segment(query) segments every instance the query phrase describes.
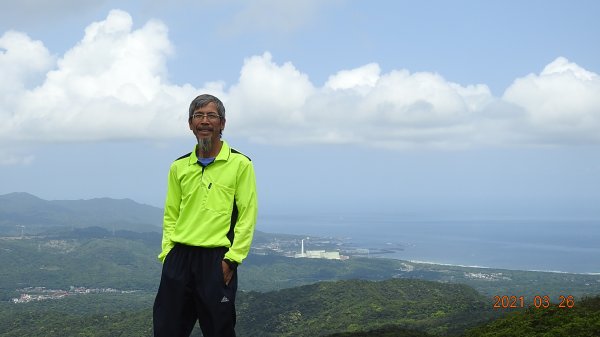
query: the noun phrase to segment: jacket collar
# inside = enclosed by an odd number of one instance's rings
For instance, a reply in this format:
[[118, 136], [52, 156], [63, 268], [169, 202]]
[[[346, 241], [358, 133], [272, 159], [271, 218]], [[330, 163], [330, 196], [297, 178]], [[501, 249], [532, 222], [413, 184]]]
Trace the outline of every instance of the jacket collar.
[[[222, 146], [219, 153], [215, 158], [215, 162], [218, 161], [227, 161], [229, 158], [231, 153], [231, 149], [228, 144], [225, 140], [222, 140]], [[193, 151], [191, 153], [189, 157], [188, 165], [192, 165], [197, 164], [198, 160], [197, 154], [196, 153], [197, 147], [198, 145], [196, 144]]]

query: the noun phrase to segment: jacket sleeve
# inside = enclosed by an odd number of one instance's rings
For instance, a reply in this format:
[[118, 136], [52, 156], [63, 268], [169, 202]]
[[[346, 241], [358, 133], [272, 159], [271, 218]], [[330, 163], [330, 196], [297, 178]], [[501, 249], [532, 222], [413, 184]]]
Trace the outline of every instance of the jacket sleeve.
[[257, 203], [256, 182], [254, 169], [251, 161], [248, 161], [246, 165], [242, 168], [238, 174], [237, 180], [238, 184], [235, 193], [235, 200], [238, 211], [238, 217], [237, 222], [234, 228], [234, 239], [233, 244], [225, 255], [225, 259], [241, 264], [249, 253], [255, 227], [257, 216]]
[[173, 247], [174, 243], [170, 239], [171, 235], [174, 231], [177, 220], [179, 216], [181, 199], [181, 188], [179, 180], [177, 176], [177, 172], [175, 164], [172, 164], [169, 173], [167, 185], [167, 192], [165, 201], [163, 223], [162, 250], [158, 257], [161, 262], [164, 262], [165, 257]]

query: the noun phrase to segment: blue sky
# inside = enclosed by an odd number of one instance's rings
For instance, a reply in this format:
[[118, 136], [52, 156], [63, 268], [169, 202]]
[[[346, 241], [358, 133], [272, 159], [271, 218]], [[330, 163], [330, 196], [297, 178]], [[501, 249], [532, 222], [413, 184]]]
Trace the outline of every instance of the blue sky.
[[225, 103], [228, 118], [223, 138], [253, 159], [257, 170], [261, 214], [375, 212], [483, 216], [600, 217], [600, 22], [600, 4], [596, 1], [273, 1], [96, 1], [92, 3], [71, 0], [0, 2], [0, 194], [23, 190], [47, 199], [127, 198], [161, 207], [169, 162], [192, 149], [194, 139], [186, 124], [187, 105], [199, 93], [217, 94]]

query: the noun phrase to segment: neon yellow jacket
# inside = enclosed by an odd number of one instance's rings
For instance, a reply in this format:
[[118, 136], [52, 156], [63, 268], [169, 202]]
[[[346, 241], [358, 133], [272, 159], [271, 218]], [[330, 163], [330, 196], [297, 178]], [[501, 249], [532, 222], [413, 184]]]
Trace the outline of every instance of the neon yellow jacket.
[[229, 247], [225, 258], [239, 264], [248, 254], [253, 236], [257, 215], [257, 198], [254, 168], [250, 159], [230, 147], [224, 140], [222, 147], [214, 162], [203, 168], [199, 163], [195, 149], [190, 153], [174, 161], [170, 168], [168, 179], [167, 193], [164, 210], [162, 250], [158, 257], [163, 263], [166, 256], [176, 243], [194, 246], [209, 247]]

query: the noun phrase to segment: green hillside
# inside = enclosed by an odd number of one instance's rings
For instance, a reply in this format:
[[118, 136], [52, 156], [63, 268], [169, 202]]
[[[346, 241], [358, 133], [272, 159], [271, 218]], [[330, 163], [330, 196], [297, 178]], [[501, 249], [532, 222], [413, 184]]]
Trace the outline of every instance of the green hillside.
[[433, 337], [433, 335], [427, 333], [422, 331], [406, 329], [395, 326], [390, 326], [367, 331], [337, 333], [325, 336], [328, 337]]
[[71, 286], [79, 286], [99, 288], [108, 287], [121, 289], [152, 290], [156, 289], [160, 275], [161, 266], [156, 257], [160, 243], [159, 233], [149, 234], [120, 231], [113, 233], [101, 228], [75, 229], [67, 233], [36, 237], [17, 238], [13, 237], [0, 238], [0, 260], [2, 260], [2, 273], [0, 273], [0, 300], [7, 300], [18, 295], [16, 289], [28, 287], [44, 287], [54, 289], [67, 289]]
[[[472, 312], [468, 303], [474, 307], [478, 305], [477, 295], [471, 295], [468, 287], [460, 288], [458, 295], [453, 294], [453, 287], [441, 288], [432, 282], [395, 280], [380, 282], [348, 281], [322, 283], [275, 292], [264, 293], [239, 294], [238, 336], [317, 336], [340, 337], [421, 337], [444, 336], [444, 331], [459, 333], [452, 335], [467, 337], [557, 336], [590, 337], [600, 335], [600, 297], [580, 300], [574, 308], [568, 310], [555, 307], [544, 309], [530, 309], [513, 313], [487, 323], [477, 325], [483, 318], [483, 312]], [[153, 293], [123, 295], [90, 295], [68, 298], [58, 301], [29, 303], [24, 305], [0, 304], [0, 336], [44, 337], [49, 336], [83, 336], [94, 337], [125, 336], [151, 336], [151, 310]], [[444, 318], [431, 312], [444, 306], [449, 315]], [[373, 305], [376, 301], [389, 303], [379, 311]], [[323, 299], [333, 299], [330, 303], [314, 305]], [[375, 297], [375, 302], [365, 300], [366, 295]], [[465, 327], [470, 328], [465, 334], [459, 332]], [[303, 300], [295, 300], [293, 296], [302, 296]], [[329, 334], [335, 327], [341, 330]], [[427, 292], [418, 297], [419, 290]], [[198, 328], [192, 336], [199, 336]], [[442, 334], [431, 333], [442, 329]], [[456, 305], [447, 305], [452, 299]], [[337, 295], [341, 292], [345, 295], [341, 298]], [[315, 329], [308, 333], [303, 329]], [[413, 296], [413, 291], [417, 291], [417, 296]], [[319, 332], [319, 326], [325, 327]]]
[[[240, 292], [238, 302], [238, 320], [237, 331], [239, 336], [319, 336], [337, 332], [370, 330], [391, 325], [442, 334], [461, 331], [466, 327], [471, 327], [488, 317], [490, 313], [484, 298], [469, 287], [460, 285], [445, 285], [440, 283], [415, 280], [390, 280], [377, 282], [354, 280], [350, 281], [328, 282], [266, 293]], [[0, 304], [0, 336], [141, 336], [150, 336], [153, 293], [144, 293], [119, 295], [113, 294], [107, 295], [93, 294], [69, 297], [62, 300], [21, 304]]]
[[591, 298], [587, 298], [580, 301], [572, 308], [561, 308], [557, 305], [553, 305], [546, 309], [533, 307], [523, 311], [512, 313], [503, 318], [498, 319], [488, 324], [469, 330], [464, 337], [570, 337], [574, 336], [579, 337], [596, 337], [600, 336], [600, 296]]
[[[572, 308], [560, 308], [556, 304], [546, 309], [532, 307], [524, 311], [515, 312], [482, 325], [470, 329], [461, 337], [595, 337], [600, 336], [600, 296], [580, 300], [577, 305]], [[429, 337], [433, 336], [420, 331], [410, 330], [394, 326], [390, 326], [385, 328], [360, 332], [336, 333], [326, 337]]]
[[0, 312], [0, 337], [47, 337], [51, 336], [72, 337], [114, 337], [118, 336], [129, 337], [152, 337], [152, 320], [151, 311], [147, 309], [142, 310], [138, 309], [129, 311], [88, 314], [67, 313], [52, 310], [38, 311]]
[[238, 307], [239, 321], [239, 330], [248, 336], [316, 336], [345, 331], [364, 331], [391, 325], [421, 330], [440, 335], [459, 332], [466, 327], [472, 326], [491, 317], [493, 313], [486, 298], [468, 286], [416, 280], [391, 279], [383, 281], [373, 281], [355, 280], [332, 282], [325, 282], [267, 293], [246, 293]]

